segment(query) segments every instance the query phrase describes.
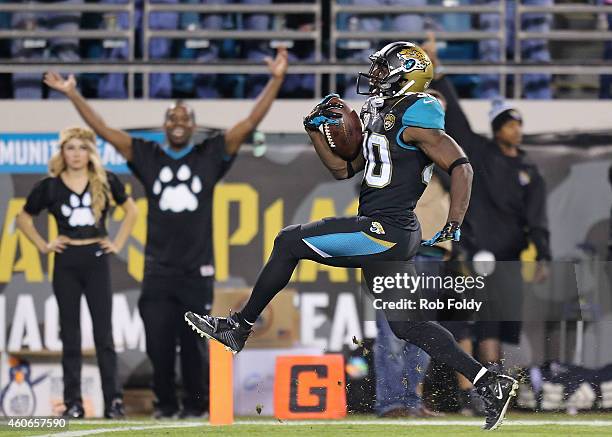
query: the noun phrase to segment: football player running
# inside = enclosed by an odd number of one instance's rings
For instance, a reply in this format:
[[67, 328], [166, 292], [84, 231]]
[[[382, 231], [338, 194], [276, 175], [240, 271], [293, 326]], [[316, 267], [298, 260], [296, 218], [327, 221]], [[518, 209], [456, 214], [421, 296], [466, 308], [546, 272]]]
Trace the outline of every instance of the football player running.
[[[185, 318], [189, 325], [202, 336], [218, 341], [235, 354], [242, 350], [256, 320], [266, 306], [287, 284], [299, 260], [306, 259], [332, 266], [358, 268], [372, 261], [409, 261], [414, 257], [421, 240], [420, 224], [413, 211], [429, 180], [434, 164], [451, 174], [451, 203], [446, 225], [427, 244], [460, 239], [460, 227], [469, 203], [473, 171], [465, 154], [455, 141], [444, 132], [444, 112], [438, 101], [424, 92], [433, 77], [433, 67], [428, 57], [420, 47], [408, 42], [393, 42], [370, 56], [371, 66], [368, 74], [359, 73], [356, 92], [368, 96], [360, 114], [364, 129], [363, 153], [351, 162], [346, 162], [331, 151], [320, 128], [324, 124], [339, 124], [339, 102], [330, 95], [323, 99], [304, 120], [304, 126], [321, 160], [336, 179], [352, 178], [357, 172], [364, 171], [360, 194], [358, 215], [354, 217], [328, 218], [312, 223], [290, 226], [282, 230], [276, 238], [271, 256], [259, 275], [249, 300], [241, 311], [224, 318], [186, 313]], [[445, 363], [471, 380], [485, 401], [487, 415], [484, 429], [494, 430], [500, 425], [510, 402], [519, 386], [515, 379], [489, 371], [460, 349], [451, 333], [433, 321], [392, 321], [388, 323], [397, 337], [414, 344], [425, 351], [434, 359]]]

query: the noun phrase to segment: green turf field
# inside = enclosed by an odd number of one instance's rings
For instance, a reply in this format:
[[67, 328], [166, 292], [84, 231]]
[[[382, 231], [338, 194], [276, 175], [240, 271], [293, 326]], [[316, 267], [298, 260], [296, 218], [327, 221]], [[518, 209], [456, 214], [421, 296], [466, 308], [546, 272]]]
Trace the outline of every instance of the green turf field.
[[[71, 437], [94, 435], [125, 437], [154, 436], [263, 436], [281, 437], [301, 436], [328, 437], [378, 436], [390, 437], [411, 436], [427, 437], [434, 436], [473, 436], [483, 435], [481, 419], [467, 419], [454, 415], [430, 420], [378, 419], [371, 416], [350, 416], [344, 420], [324, 422], [318, 421], [283, 422], [267, 418], [238, 418], [234, 426], [212, 427], [204, 420], [155, 421], [145, 418], [132, 418], [128, 420], [115, 422], [98, 420], [72, 421], [67, 429], [58, 431], [44, 430], [19, 430], [0, 428], [0, 436], [34, 436], [49, 435]], [[548, 436], [561, 437], [592, 436], [612, 436], [612, 414], [586, 414], [573, 417], [561, 414], [527, 414], [511, 413], [501, 428], [496, 431], [494, 435], [515, 436]]]

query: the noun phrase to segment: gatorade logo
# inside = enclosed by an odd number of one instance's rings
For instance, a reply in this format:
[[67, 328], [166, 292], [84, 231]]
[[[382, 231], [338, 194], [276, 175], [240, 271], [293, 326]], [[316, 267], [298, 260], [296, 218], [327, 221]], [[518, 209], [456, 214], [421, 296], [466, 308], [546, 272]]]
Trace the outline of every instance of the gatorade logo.
[[314, 386], [309, 387], [309, 394], [313, 397], [317, 398], [318, 402], [314, 405], [300, 405], [298, 386], [301, 375], [305, 373], [314, 373], [318, 379], [323, 379], [327, 378], [327, 366], [323, 365], [295, 365], [291, 367], [290, 384], [289, 410], [294, 413], [315, 412], [324, 412], [327, 402], [327, 387], [323, 386], [318, 387]]
[[333, 354], [320, 356], [286, 356], [277, 358], [274, 389], [274, 408], [275, 416], [280, 419], [321, 419], [340, 418], [346, 416], [346, 399], [344, 373], [344, 360], [342, 355]]

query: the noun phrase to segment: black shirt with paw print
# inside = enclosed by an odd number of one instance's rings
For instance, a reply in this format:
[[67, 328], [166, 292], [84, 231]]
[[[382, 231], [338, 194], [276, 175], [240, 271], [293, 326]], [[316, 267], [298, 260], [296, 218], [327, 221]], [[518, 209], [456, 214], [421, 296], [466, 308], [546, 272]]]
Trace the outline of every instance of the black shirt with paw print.
[[128, 166], [143, 185], [148, 199], [147, 230], [147, 240], [145, 252], [145, 274], [209, 276], [213, 275], [212, 217], [213, 191], [216, 184], [231, 166], [234, 157], [226, 155], [224, 135], [220, 133], [180, 152], [169, 151], [156, 142], [136, 138], [132, 138], [132, 159], [128, 162]]
[[[36, 183], [32, 190], [28, 195], [24, 209], [27, 213], [34, 216], [39, 214], [42, 210], [47, 209], [56, 219], [59, 234], [74, 239], [85, 239], [103, 237], [108, 236], [105, 224], [109, 205], [108, 200], [97, 224], [91, 207], [92, 199], [88, 184], [82, 193], [76, 193], [66, 186], [62, 179], [58, 177], [47, 177]], [[109, 185], [110, 192], [115, 203], [119, 205], [123, 204], [128, 197], [124, 186], [114, 173], [106, 172]]]

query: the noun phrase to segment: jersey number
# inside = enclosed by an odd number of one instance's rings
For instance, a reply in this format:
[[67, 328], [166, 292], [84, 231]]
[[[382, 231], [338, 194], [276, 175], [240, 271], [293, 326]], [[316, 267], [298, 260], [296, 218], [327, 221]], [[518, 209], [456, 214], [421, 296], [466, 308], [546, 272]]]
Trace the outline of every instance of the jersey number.
[[364, 175], [367, 185], [373, 187], [378, 188], [382, 188], [386, 186], [390, 183], [392, 174], [392, 165], [391, 156], [388, 139], [384, 136], [379, 134], [374, 133], [365, 138], [363, 145], [364, 153], [367, 163]]

